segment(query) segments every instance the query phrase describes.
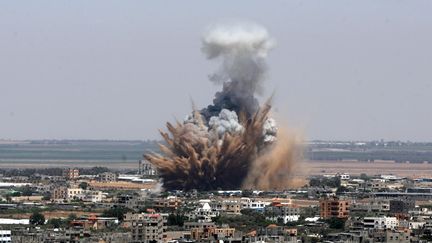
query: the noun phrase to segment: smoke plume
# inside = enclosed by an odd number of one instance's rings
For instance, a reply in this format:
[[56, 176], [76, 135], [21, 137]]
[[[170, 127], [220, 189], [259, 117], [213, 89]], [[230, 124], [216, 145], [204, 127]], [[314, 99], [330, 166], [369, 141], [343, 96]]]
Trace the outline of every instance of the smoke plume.
[[215, 26], [208, 31], [204, 36], [202, 40], [202, 50], [209, 60], [214, 59], [221, 61], [220, 69], [209, 76], [211, 81], [219, 84], [223, 84], [223, 91], [217, 92], [212, 104], [202, 111], [203, 115], [207, 119], [212, 116], [215, 116], [223, 109], [233, 110], [237, 113], [244, 112], [249, 116], [256, 112], [259, 106], [258, 100], [253, 96], [256, 92], [261, 93], [263, 89], [263, 82], [265, 78], [267, 68], [265, 60], [269, 51], [273, 47], [274, 42], [270, 37], [266, 29], [260, 26], [250, 24], [244, 25], [224, 26]]
[[250, 25], [216, 26], [208, 30], [202, 38], [202, 50], [208, 59], [221, 61], [221, 65], [217, 71], [209, 76], [210, 81], [223, 85], [222, 91], [216, 93], [212, 104], [201, 110], [196, 109], [182, 121], [175, 124], [167, 123], [168, 133], [161, 131], [165, 144], [160, 144], [161, 154], [149, 153], [144, 156], [157, 168], [163, 180], [163, 186], [167, 189], [193, 189], [206, 190], [248, 188], [261, 189], [282, 189], [288, 185], [292, 166], [296, 159], [295, 144], [294, 140], [286, 136], [278, 130], [275, 120], [269, 117], [272, 102], [269, 100], [261, 106], [254, 95], [261, 94], [267, 70], [266, 60], [269, 50], [274, 46], [274, 42], [267, 32], [262, 26]]

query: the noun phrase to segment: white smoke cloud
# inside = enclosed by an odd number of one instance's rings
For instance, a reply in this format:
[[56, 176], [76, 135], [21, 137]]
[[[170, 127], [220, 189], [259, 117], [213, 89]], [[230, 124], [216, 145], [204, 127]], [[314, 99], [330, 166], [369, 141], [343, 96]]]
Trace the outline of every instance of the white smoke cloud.
[[225, 133], [236, 134], [240, 133], [244, 130], [243, 126], [239, 123], [238, 117], [235, 111], [231, 111], [226, 109], [222, 109], [218, 116], [214, 116], [210, 118], [209, 125], [210, 129], [210, 133], [216, 134], [219, 139], [221, 139]]
[[278, 130], [276, 122], [273, 118], [268, 118], [263, 125], [263, 139], [264, 143], [270, 143], [276, 141], [277, 137], [277, 132]]

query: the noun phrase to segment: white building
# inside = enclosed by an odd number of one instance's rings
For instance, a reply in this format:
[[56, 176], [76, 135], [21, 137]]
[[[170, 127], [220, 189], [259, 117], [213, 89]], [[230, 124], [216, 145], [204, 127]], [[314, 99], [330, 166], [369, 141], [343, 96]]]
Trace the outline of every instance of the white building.
[[212, 218], [213, 218], [219, 215], [219, 212], [212, 210], [212, 209], [208, 202], [203, 202], [201, 206], [202, 207], [199, 207], [194, 211], [192, 213], [190, 217], [190, 218], [194, 218], [198, 220], [198, 222], [212, 222]]
[[365, 228], [384, 229], [395, 229], [399, 224], [399, 222], [397, 218], [395, 217], [387, 217], [383, 216], [385, 217], [365, 217], [363, 220], [363, 227]]
[[97, 191], [83, 190], [81, 194], [78, 194], [74, 197], [77, 199], [87, 202], [91, 202], [95, 203], [102, 202], [104, 194], [100, 191]]
[[409, 220], [404, 220], [399, 222], [399, 226], [403, 227], [404, 228], [408, 228], [412, 230], [413, 229], [418, 229], [423, 228], [426, 223], [426, 222], [413, 221]]
[[299, 220], [300, 216], [300, 208], [296, 205], [289, 204], [285, 203], [277, 203], [279, 204], [274, 204], [265, 208], [266, 219], [277, 222], [277, 221], [281, 221], [285, 224], [289, 222], [294, 222]]
[[81, 200], [83, 201], [97, 203], [102, 201], [104, 196], [102, 192], [101, 191], [85, 190], [81, 188], [68, 188], [66, 193], [68, 201], [69, 200]]
[[66, 191], [67, 199], [73, 200], [72, 199], [76, 198], [77, 195], [82, 194], [83, 190], [83, 189], [78, 187], [76, 188], [67, 188], [67, 193]]
[[0, 230], [0, 243], [10, 243], [12, 242], [11, 235], [11, 230]]
[[345, 173], [344, 174], [340, 174], [339, 176], [341, 180], [350, 180], [350, 175]]
[[241, 200], [243, 208], [253, 209], [259, 211], [264, 211], [264, 208], [269, 205], [271, 204], [271, 202], [259, 201], [252, 200], [249, 198], [241, 198]]
[[29, 223], [29, 219], [20, 219], [4, 218], [0, 218], [0, 225], [27, 225], [31, 224]]

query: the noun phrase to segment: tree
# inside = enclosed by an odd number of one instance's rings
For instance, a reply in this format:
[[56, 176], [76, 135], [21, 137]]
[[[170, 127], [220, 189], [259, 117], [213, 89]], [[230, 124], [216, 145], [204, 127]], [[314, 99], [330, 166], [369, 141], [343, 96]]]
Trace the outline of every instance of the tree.
[[345, 225], [345, 220], [335, 217], [333, 217], [326, 220], [326, 221], [331, 229], [343, 229]]
[[253, 191], [249, 190], [243, 190], [242, 193], [242, 197], [249, 197], [253, 196]]
[[186, 218], [184, 215], [176, 214], [169, 214], [167, 221], [167, 224], [170, 226], [176, 225], [182, 227]]
[[87, 182], [81, 182], [79, 185], [80, 188], [84, 190], [87, 190], [88, 186], [89, 186]]
[[309, 182], [309, 185], [312, 187], [317, 187], [322, 186], [321, 181], [320, 179], [316, 178], [311, 178]]
[[69, 213], [67, 220], [66, 218], [66, 223], [69, 224], [74, 220], [77, 218], [76, 214], [71, 213], [70, 215]]
[[45, 223], [45, 219], [44, 215], [38, 212], [34, 212], [30, 217], [29, 219], [29, 223], [32, 225], [43, 225]]
[[365, 181], [368, 181], [370, 178], [366, 175], [368, 174], [362, 173], [361, 173], [359, 178]]
[[34, 193], [33, 192], [32, 188], [28, 185], [25, 186], [20, 189], [22, 194], [22, 196], [30, 196]]
[[49, 193], [44, 193], [42, 200], [43, 200], [47, 201], [51, 199], [51, 193], [47, 192]]
[[53, 218], [49, 220], [48, 219], [48, 224], [52, 225], [55, 228], [60, 228], [63, 224], [64, 226], [65, 221], [60, 218]]
[[114, 207], [104, 211], [102, 214], [102, 216], [107, 217], [117, 217], [119, 221], [123, 221], [124, 217], [124, 213], [125, 214], [130, 211], [131, 211], [130, 209], [123, 207]]
[[349, 192], [348, 188], [344, 187], [345, 186], [341, 186], [337, 188], [336, 193], [337, 195], [341, 194], [345, 192]]

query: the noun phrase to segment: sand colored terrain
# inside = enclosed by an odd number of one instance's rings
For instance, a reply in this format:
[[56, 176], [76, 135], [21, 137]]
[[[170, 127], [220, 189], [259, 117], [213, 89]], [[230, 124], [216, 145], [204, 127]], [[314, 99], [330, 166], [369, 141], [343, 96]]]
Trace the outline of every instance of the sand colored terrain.
[[122, 189], [131, 190], [148, 189], [152, 189], [155, 185], [155, 183], [144, 183], [146, 184], [140, 183], [136, 183], [119, 181], [115, 182], [106, 182], [90, 181], [89, 184], [92, 188], [97, 189]]
[[[98, 215], [101, 213], [99, 212], [94, 212], [74, 211], [69, 211], [58, 210], [54, 211], [47, 211], [41, 212], [47, 220], [48, 220], [52, 218], [66, 218], [70, 215], [73, 214], [77, 216], [78, 217], [85, 215], [89, 216], [90, 215]], [[14, 213], [9, 213], [4, 214], [0, 213], [0, 217], [4, 218], [23, 219], [29, 219], [31, 215], [31, 213], [18, 213], [20, 214]]]
[[[356, 161], [303, 161], [293, 166], [294, 171], [292, 179], [294, 184], [302, 184], [309, 175], [313, 175], [339, 173], [348, 173], [354, 175], [365, 173], [369, 175], [382, 174], [392, 174], [400, 176], [416, 178], [421, 177], [432, 177], [432, 164], [422, 163], [397, 163], [390, 161], [360, 162]], [[138, 162], [134, 163], [128, 162], [73, 162], [74, 163], [58, 161], [56, 162], [47, 162], [43, 163], [31, 162], [22, 162], [18, 163], [14, 162], [0, 162], [0, 168], [38, 168], [69, 167], [88, 168], [96, 166], [100, 166], [107, 167], [114, 170], [138, 170]]]
[[422, 177], [432, 177], [432, 164], [424, 163], [396, 163], [392, 161], [359, 162], [357, 161], [308, 161], [303, 164], [304, 171], [306, 175], [328, 174], [337, 173], [348, 173], [354, 175], [360, 175], [361, 173], [365, 173], [369, 175], [392, 174], [403, 177], [417, 178]]

